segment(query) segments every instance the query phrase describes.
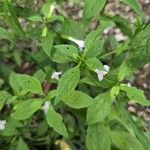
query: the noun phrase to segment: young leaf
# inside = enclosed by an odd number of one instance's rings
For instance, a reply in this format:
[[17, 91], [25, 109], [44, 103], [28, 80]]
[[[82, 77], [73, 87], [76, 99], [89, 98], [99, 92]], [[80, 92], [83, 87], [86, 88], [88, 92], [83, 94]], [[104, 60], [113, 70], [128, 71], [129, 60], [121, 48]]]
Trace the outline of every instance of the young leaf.
[[62, 121], [62, 119], [63, 119], [61, 115], [55, 111], [53, 107], [51, 106], [46, 115], [46, 119], [49, 126], [53, 128], [56, 132], [64, 136], [64, 137], [68, 137], [68, 135], [66, 127]]
[[137, 138], [134, 137], [130, 134], [126, 132], [120, 131], [111, 131], [110, 134], [112, 141], [115, 146], [121, 150], [126, 150], [124, 149], [129, 150], [144, 150], [143, 146], [142, 145]]
[[140, 104], [140, 105], [149, 106], [150, 106], [150, 101], [145, 98], [144, 93], [143, 91], [138, 89], [134, 87], [129, 87], [125, 85], [123, 85], [122, 87], [121, 85], [121, 90], [125, 91], [130, 100], [132, 100]]
[[45, 53], [50, 57], [51, 56], [51, 52], [53, 44], [53, 34], [49, 32], [48, 32], [46, 36], [47, 37], [42, 37], [42, 47]]
[[11, 73], [10, 77], [10, 81], [9, 79], [11, 87], [17, 92], [21, 91], [20, 90], [20, 89], [23, 90], [38, 94], [43, 94], [42, 88], [40, 83], [38, 79], [28, 75], [24, 74], [15, 74], [14, 72], [12, 73]]
[[103, 123], [99, 123], [95, 124], [89, 125], [87, 130], [86, 145], [88, 150], [111, 150], [111, 141], [109, 135], [109, 131], [105, 126]]
[[63, 102], [67, 105], [73, 108], [74, 108], [78, 109], [87, 107], [91, 106], [95, 102], [93, 98], [86, 94], [80, 91], [72, 91], [70, 92], [63, 97]]
[[84, 8], [83, 13], [84, 20], [86, 20], [96, 15], [101, 11], [103, 10], [101, 9], [103, 9], [105, 5], [107, 0], [85, 0]]
[[43, 5], [42, 9], [43, 15], [44, 13], [44, 18], [47, 19], [51, 18], [54, 8], [54, 6], [53, 1], [49, 1]]
[[120, 0], [123, 2], [133, 9], [139, 16], [143, 17], [143, 13], [139, 5], [137, 0]]
[[17, 120], [24, 120], [30, 117], [39, 109], [40, 109], [40, 108], [43, 103], [43, 99], [34, 98], [36, 99], [32, 99], [22, 102], [21, 102], [14, 107], [15, 112], [12, 114], [12, 117]]
[[29, 18], [27, 19], [33, 22], [42, 22], [43, 21], [41, 16], [39, 15], [36, 15], [34, 16], [27, 17]]
[[106, 93], [98, 95], [95, 99], [96, 101], [92, 106], [88, 107], [87, 114], [87, 120], [86, 120], [88, 124], [91, 124], [99, 122], [104, 120], [108, 115], [110, 111], [112, 103], [112, 97], [110, 93]]
[[54, 46], [55, 48], [68, 57], [72, 59], [74, 59], [78, 56], [78, 52], [77, 48], [71, 45], [58, 45]]
[[59, 81], [57, 89], [57, 93], [56, 97], [55, 104], [59, 102], [67, 93], [75, 89], [78, 84], [80, 77], [80, 71], [79, 66], [75, 66], [77, 67], [74, 67], [66, 71], [62, 76]]
[[27, 145], [23, 140], [24, 139], [20, 138], [19, 139], [17, 147], [17, 150], [29, 150], [28, 146]]

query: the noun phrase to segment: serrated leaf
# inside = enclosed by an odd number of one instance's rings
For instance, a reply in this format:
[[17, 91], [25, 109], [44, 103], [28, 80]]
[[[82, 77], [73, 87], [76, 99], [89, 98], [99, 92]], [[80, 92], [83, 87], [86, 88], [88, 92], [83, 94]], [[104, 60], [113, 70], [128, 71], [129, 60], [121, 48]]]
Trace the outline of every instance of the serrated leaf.
[[53, 128], [56, 132], [66, 137], [68, 137], [68, 135], [66, 127], [62, 121], [62, 119], [63, 119], [61, 115], [55, 111], [53, 107], [51, 106], [48, 111], [46, 115], [46, 119], [49, 126]]
[[142, 145], [137, 138], [133, 137], [132, 135], [126, 132], [120, 131], [111, 131], [110, 134], [112, 141], [115, 146], [121, 150], [126, 150], [124, 149], [129, 150], [136, 150], [134, 149], [139, 150], [144, 150], [144, 149]]
[[34, 98], [36, 99], [32, 99], [25, 101], [21, 102], [14, 107], [15, 112], [12, 114], [12, 117], [17, 120], [23, 120], [27, 119], [33, 115], [39, 108], [40, 110], [40, 106], [41, 107], [43, 103], [43, 99]]
[[77, 48], [71, 45], [57, 45], [53, 47], [55, 48], [61, 52], [61, 53], [74, 60], [78, 55], [78, 51]]
[[123, 2], [133, 9], [139, 16], [143, 17], [143, 13], [139, 5], [137, 0], [120, 0]]
[[107, 0], [85, 0], [83, 14], [84, 20], [86, 20], [96, 15], [100, 12], [101, 12], [105, 5]]
[[144, 93], [143, 91], [138, 89], [134, 87], [129, 87], [125, 85], [123, 85], [122, 87], [121, 85], [121, 90], [125, 91], [130, 100], [132, 100], [142, 105], [146, 106], [150, 106], [150, 101], [145, 98]]
[[101, 70], [103, 70], [103, 65], [100, 61], [99, 59], [95, 58], [88, 58], [88, 60], [87, 58], [85, 62], [87, 66], [90, 70], [91, 70], [95, 72], [96, 69]]
[[87, 118], [86, 120], [88, 124], [91, 124], [99, 122], [104, 120], [108, 115], [110, 111], [112, 103], [112, 97], [110, 93], [109, 92], [107, 93], [101, 94], [96, 97], [95, 100], [96, 101], [92, 106], [88, 107], [87, 114]]
[[52, 53], [50, 58], [53, 62], [62, 63], [66, 63], [74, 61], [73, 60], [73, 59], [60, 52], [58, 49], [52, 49]]
[[59, 81], [57, 89], [57, 93], [55, 101], [55, 104], [59, 102], [67, 93], [75, 89], [79, 82], [80, 76], [80, 71], [79, 66], [75, 66], [77, 67], [74, 67], [66, 71], [62, 76]]
[[24, 90], [30, 92], [38, 94], [43, 94], [42, 88], [40, 82], [37, 78], [24, 74], [15, 74], [14, 72], [12, 73], [11, 73], [9, 82], [11, 86], [14, 90], [14, 91], [19, 92], [21, 91], [19, 90]]
[[80, 91], [72, 91], [70, 92], [63, 97], [63, 102], [70, 107], [74, 108], [79, 109], [91, 106], [95, 102], [94, 99], [85, 93]]
[[86, 145], [88, 150], [111, 150], [111, 141], [109, 135], [109, 131], [105, 126], [103, 123], [96, 123], [98, 124], [93, 124], [88, 126], [86, 140]]
[[84, 54], [85, 58], [89, 58], [96, 57], [102, 52], [102, 48], [103, 48], [104, 41], [100, 39], [100, 34], [102, 33], [101, 29], [99, 29], [94, 31], [93, 31], [88, 34], [85, 40], [85, 47]]
[[51, 52], [53, 44], [53, 34], [49, 32], [46, 34], [46, 37], [42, 37], [42, 48], [46, 54], [50, 57], [51, 56]]
[[17, 146], [17, 150], [29, 150], [29, 149], [26, 143], [25, 144], [25, 140], [24, 142], [22, 138], [19, 138], [18, 145]]

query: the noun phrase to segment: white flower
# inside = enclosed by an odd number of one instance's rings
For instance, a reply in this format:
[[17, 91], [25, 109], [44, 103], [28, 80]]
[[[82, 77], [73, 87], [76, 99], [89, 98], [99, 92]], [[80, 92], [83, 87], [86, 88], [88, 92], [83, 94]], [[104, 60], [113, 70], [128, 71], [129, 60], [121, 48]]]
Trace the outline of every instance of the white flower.
[[107, 74], [109, 70], [109, 66], [105, 65], [104, 64], [104, 69], [106, 70], [102, 70], [96, 69], [95, 72], [96, 72], [98, 76], [98, 80], [101, 81], [103, 80], [105, 75]]
[[42, 109], [45, 113], [46, 114], [47, 113], [50, 106], [50, 102], [48, 101], [46, 101], [43, 106]]
[[115, 37], [116, 38], [118, 42], [123, 41], [127, 39], [127, 37], [120, 33], [118, 34], [116, 34]]
[[59, 80], [59, 76], [63, 73], [61, 72], [53, 72], [52, 76], [50, 77], [53, 79]]
[[68, 39], [78, 45], [78, 46], [80, 50], [81, 52], [85, 46], [84, 41], [83, 40], [79, 40], [72, 37], [69, 37]]
[[0, 130], [4, 130], [5, 129], [6, 121], [7, 120], [0, 120]]
[[127, 86], [130, 87], [131, 87], [131, 83], [129, 82], [127, 82]]
[[108, 65], [104, 65], [104, 68], [107, 72], [107, 74], [110, 68]]

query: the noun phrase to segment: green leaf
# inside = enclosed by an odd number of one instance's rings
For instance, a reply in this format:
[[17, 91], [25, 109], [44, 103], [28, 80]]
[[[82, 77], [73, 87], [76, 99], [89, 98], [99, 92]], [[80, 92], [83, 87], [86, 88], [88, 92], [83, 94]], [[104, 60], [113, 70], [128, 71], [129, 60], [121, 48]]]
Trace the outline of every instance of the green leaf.
[[144, 150], [144, 149], [142, 145], [137, 138], [134, 137], [130, 134], [126, 132], [120, 131], [111, 131], [110, 134], [112, 141], [115, 146], [121, 150]]
[[67, 93], [75, 89], [79, 82], [80, 76], [80, 72], [79, 65], [77, 66], [72, 68], [66, 71], [62, 76], [59, 81], [57, 89], [57, 93], [56, 97], [55, 104], [59, 102]]
[[121, 85], [121, 90], [125, 91], [130, 100], [134, 100], [132, 101], [139, 103], [140, 105], [149, 106], [150, 106], [150, 101], [145, 98], [144, 93], [143, 91], [138, 89], [134, 87], [129, 87], [125, 85], [123, 85], [122, 87]]
[[51, 56], [51, 52], [53, 44], [53, 34], [49, 32], [48, 32], [46, 36], [47, 37], [42, 37], [42, 47], [45, 53], [50, 57]]
[[84, 20], [86, 20], [96, 15], [100, 12], [101, 12], [105, 5], [107, 0], [85, 0], [84, 9], [83, 10], [83, 14]]
[[5, 129], [2, 131], [2, 135], [5, 136], [10, 136], [19, 135], [20, 134], [16, 128], [20, 128], [24, 126], [24, 125], [17, 120], [14, 119], [10, 117], [8, 117], [6, 123]]
[[68, 135], [66, 127], [62, 121], [62, 119], [63, 119], [61, 115], [54, 110], [52, 106], [51, 106], [46, 115], [46, 119], [49, 126], [53, 128], [56, 132], [66, 137], [68, 137]]
[[43, 21], [41, 16], [37, 15], [32, 16], [28, 17], [28, 21], [29, 20], [33, 22], [42, 22]]
[[52, 49], [52, 53], [50, 58], [53, 62], [62, 63], [72, 62], [73, 60], [73, 59], [69, 57], [57, 49]]
[[23, 140], [24, 139], [20, 138], [19, 139], [17, 147], [17, 150], [29, 150], [28, 146], [27, 145]]
[[8, 92], [4, 91], [0, 91], [0, 111], [2, 109], [4, 105], [8, 98], [12, 97], [11, 96]]
[[25, 34], [22, 27], [19, 22], [15, 11], [11, 3], [11, 1], [5, 0], [4, 3], [4, 8], [5, 16], [11, 27], [12, 28], [14, 29], [15, 33], [23, 37], [25, 37]]
[[123, 62], [119, 68], [118, 75], [118, 81], [121, 81], [131, 73], [131, 70], [129, 62], [128, 64], [127, 61], [123, 61]]
[[101, 40], [100, 37], [101, 29], [99, 29], [94, 31], [93, 31], [88, 34], [85, 40], [85, 45], [84, 56], [87, 58], [97, 57], [102, 51], [103, 46], [104, 42], [104, 40]]
[[47, 19], [51, 18], [54, 8], [54, 6], [53, 1], [48, 1], [50, 2], [45, 3], [42, 8], [42, 11], [44, 15], [44, 18]]
[[12, 114], [12, 117], [17, 120], [23, 120], [27, 119], [33, 115], [39, 108], [40, 110], [40, 108], [43, 103], [43, 99], [37, 98], [33, 99], [32, 99], [22, 102], [21, 102], [14, 107], [15, 112]]
[[139, 5], [137, 0], [120, 0], [123, 2], [133, 9], [139, 16], [143, 17], [143, 13]]
[[9, 38], [7, 34], [7, 32], [4, 28], [0, 27], [0, 39], [9, 39]]
[[38, 94], [43, 94], [42, 88], [39, 80], [38, 79], [28, 75], [24, 74], [15, 74], [14, 72], [12, 73], [11, 73], [10, 77], [10, 81], [9, 79], [11, 87], [15, 90], [13, 91], [19, 92], [20, 90], [24, 90], [30, 92]]
[[78, 109], [87, 107], [91, 106], [95, 102], [93, 98], [88, 95], [87, 94], [80, 91], [72, 91], [68, 93], [68, 95], [67, 93], [65, 97], [63, 97], [63, 102], [67, 105], [73, 108], [74, 108]]
[[99, 122], [104, 120], [108, 115], [110, 111], [112, 103], [112, 98], [110, 93], [109, 92], [107, 93], [101, 94], [96, 97], [95, 99], [96, 101], [92, 106], [88, 107], [87, 114], [87, 118], [86, 120], [88, 124], [91, 124]]
[[74, 60], [74, 58], [75, 60], [78, 55], [78, 51], [77, 48], [71, 45], [57, 45], [53, 47], [55, 48], [61, 52], [61, 53]]
[[109, 135], [109, 131], [105, 126], [103, 123], [99, 123], [95, 124], [89, 125], [87, 130], [86, 145], [88, 150], [111, 150], [111, 141]]
[[99, 59], [95, 58], [88, 58], [88, 60], [87, 58], [85, 62], [87, 66], [87, 67], [91, 70], [95, 72], [96, 69], [103, 70], [103, 68], [104, 68], [102, 63], [101, 63]]
[[76, 39], [83, 39], [85, 36], [85, 29], [84, 25], [80, 22], [75, 21], [67, 18], [63, 18], [64, 20], [63, 25], [62, 23], [61, 31], [60, 31], [63, 36], [65, 35], [66, 36], [72, 37]]

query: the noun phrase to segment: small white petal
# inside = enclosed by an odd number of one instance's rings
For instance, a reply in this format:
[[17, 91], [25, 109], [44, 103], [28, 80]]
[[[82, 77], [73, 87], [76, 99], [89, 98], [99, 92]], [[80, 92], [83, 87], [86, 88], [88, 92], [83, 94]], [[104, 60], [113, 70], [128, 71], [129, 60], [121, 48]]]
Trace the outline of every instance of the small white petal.
[[116, 38], [118, 42], [123, 41], [127, 39], [127, 37], [120, 33], [118, 34], [116, 34], [115, 37]]
[[46, 101], [43, 106], [42, 109], [45, 113], [46, 114], [47, 113], [50, 106], [50, 102], [48, 101]]
[[0, 130], [4, 130], [5, 129], [6, 121], [7, 120], [0, 120]]
[[50, 77], [53, 79], [59, 80], [59, 76], [63, 73], [61, 72], [53, 72], [52, 76]]
[[108, 72], [110, 68], [108, 65], [104, 65], [104, 69]]
[[131, 83], [129, 81], [127, 84], [128, 87], [131, 87]]
[[99, 72], [98, 76], [98, 80], [101, 81], [104, 79], [104, 74], [102, 73], [101, 75]]
[[101, 81], [105, 78], [103, 77], [108, 73], [106, 72], [105, 71], [96, 69], [95, 72], [96, 72], [98, 76], [98, 80]]
[[79, 40], [72, 37], [69, 37], [68, 39], [78, 45], [79, 49], [82, 51], [85, 46], [84, 41], [83, 40]]

